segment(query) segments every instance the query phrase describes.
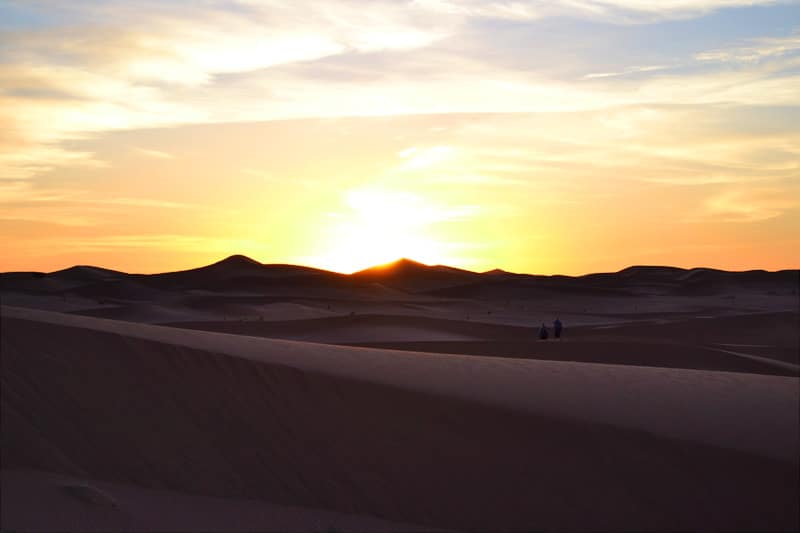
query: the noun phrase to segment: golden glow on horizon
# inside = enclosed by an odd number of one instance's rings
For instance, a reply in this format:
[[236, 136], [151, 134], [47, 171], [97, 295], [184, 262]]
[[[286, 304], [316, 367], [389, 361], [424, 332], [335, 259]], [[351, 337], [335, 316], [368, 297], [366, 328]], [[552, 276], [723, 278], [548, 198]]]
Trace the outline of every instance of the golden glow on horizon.
[[444, 264], [455, 260], [444, 253], [446, 246], [426, 233], [427, 227], [434, 222], [446, 219], [449, 215], [445, 210], [418, 195], [375, 188], [351, 190], [344, 195], [346, 205], [350, 209], [345, 213], [329, 212], [330, 226], [324, 230], [323, 252], [319, 256], [308, 258], [312, 263], [326, 269], [347, 273], [387, 263], [404, 256], [428, 264]]
[[[55, 168], [48, 173], [53, 185], [36, 187], [33, 180], [0, 183], [5, 243], [0, 270], [56, 270], [80, 263], [134, 272], [147, 273], [194, 268], [239, 252], [265, 263], [295, 263], [348, 273], [404, 257], [427, 264], [441, 264], [478, 271], [500, 268], [510, 271], [549, 274], [577, 274], [617, 270], [633, 264], [663, 264], [686, 267], [706, 266], [732, 270], [796, 268], [800, 261], [798, 181], [789, 179], [797, 137], [790, 122], [771, 136], [743, 136], [712, 125], [725, 119], [728, 110], [630, 110], [577, 114], [485, 115], [436, 115], [193, 126], [115, 133], [75, 145], [105, 165]], [[677, 139], [673, 133], [687, 124], [694, 124]], [[707, 154], [714, 154], [715, 167], [709, 167]]]

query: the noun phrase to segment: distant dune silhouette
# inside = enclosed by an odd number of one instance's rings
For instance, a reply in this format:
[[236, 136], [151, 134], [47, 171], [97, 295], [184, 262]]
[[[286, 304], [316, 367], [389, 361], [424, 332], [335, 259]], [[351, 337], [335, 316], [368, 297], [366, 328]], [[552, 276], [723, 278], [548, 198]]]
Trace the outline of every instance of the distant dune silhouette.
[[87, 295], [100, 296], [104, 287], [110, 291], [109, 296], [119, 293], [132, 282], [139, 286], [165, 290], [176, 289], [257, 289], [264, 286], [289, 284], [346, 288], [363, 288], [374, 284], [411, 293], [429, 292], [443, 296], [472, 296], [487, 291], [495, 291], [501, 294], [510, 290], [535, 293], [539, 291], [562, 291], [607, 294], [635, 294], [642, 291], [683, 294], [711, 294], [727, 287], [775, 288], [796, 282], [798, 270], [770, 272], [759, 270], [732, 272], [707, 268], [686, 269], [662, 266], [634, 266], [612, 273], [599, 273], [580, 276], [516, 274], [497, 269], [481, 273], [441, 265], [429, 266], [406, 258], [346, 275], [310, 267], [285, 264], [263, 264], [243, 255], [233, 255], [216, 263], [188, 270], [147, 275], [126, 273], [93, 266], [76, 266], [51, 273], [31, 272], [13, 272], [0, 274], [3, 289], [50, 292], [74, 290], [78, 287], [95, 286], [85, 290]]

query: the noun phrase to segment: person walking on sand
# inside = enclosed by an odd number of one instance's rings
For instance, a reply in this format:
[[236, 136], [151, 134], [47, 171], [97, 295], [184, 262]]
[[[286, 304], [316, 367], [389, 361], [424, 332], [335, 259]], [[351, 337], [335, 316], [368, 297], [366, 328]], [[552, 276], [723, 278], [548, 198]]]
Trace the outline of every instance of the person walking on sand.
[[556, 318], [553, 325], [554, 325], [554, 334], [556, 339], [560, 339], [563, 326], [559, 318]]
[[543, 322], [539, 331], [539, 335], [538, 335], [540, 340], [546, 340], [548, 337], [548, 331], [544, 323]]

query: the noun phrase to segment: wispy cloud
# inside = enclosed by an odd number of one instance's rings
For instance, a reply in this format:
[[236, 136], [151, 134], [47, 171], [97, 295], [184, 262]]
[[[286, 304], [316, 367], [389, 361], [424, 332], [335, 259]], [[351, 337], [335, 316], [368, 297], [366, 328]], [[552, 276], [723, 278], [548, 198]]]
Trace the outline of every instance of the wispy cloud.
[[153, 199], [143, 198], [134, 198], [120, 197], [93, 201], [92, 204], [120, 206], [143, 207], [149, 207], [173, 209], [184, 209], [200, 208], [204, 207], [190, 204]]
[[753, 189], [725, 191], [709, 199], [705, 207], [705, 216], [731, 222], [760, 222], [779, 216], [788, 210], [800, 207], [800, 197], [792, 197], [787, 195], [785, 190], [770, 188], [757, 188]]
[[[521, 112], [581, 109], [676, 100], [668, 79], [663, 90], [622, 86], [585, 89], [454, 52], [460, 30], [473, 19], [534, 20], [545, 16], [571, 14], [602, 17], [620, 11], [662, 16], [706, 12], [726, 7], [773, 3], [734, 0], [682, 1], [611, 0], [605, 1], [577, 0], [550, 3], [514, 1], [420, 0], [404, 5], [393, 2], [374, 2], [366, 10], [360, 2], [341, 0], [330, 2], [235, 2], [194, 6], [189, 12], [183, 4], [146, 2], [146, 8], [121, 2], [47, 4], [47, 9], [66, 12], [71, 23], [40, 29], [5, 31], [0, 89], [5, 135], [0, 141], [0, 175], [28, 177], [59, 166], [92, 160], [91, 154], [76, 154], [60, 147], [59, 142], [103, 131], [230, 120], [264, 120], [315, 116], [457, 112]], [[742, 74], [721, 87], [711, 87], [696, 78], [678, 76], [681, 103], [722, 101], [761, 104], [770, 98], [793, 102], [792, 79], [769, 80], [770, 84], [756, 86]], [[333, 91], [313, 73], [322, 69], [280, 71], [280, 67], [296, 66], [340, 56], [348, 76]], [[735, 52], [711, 51], [696, 56], [701, 59], [785, 53], [797, 44], [794, 40], [774, 41], [767, 39], [756, 48]], [[374, 56], [388, 79], [366, 84], [352, 76], [365, 54]], [[598, 81], [663, 70], [667, 67], [656, 64], [586, 74], [585, 79]], [[489, 59], [492, 54], [491, 35], [483, 42]], [[744, 80], [751, 90], [738, 89]]]
[[400, 167], [400, 170], [417, 170], [432, 167], [440, 164], [455, 156], [456, 150], [452, 147], [446, 146], [419, 147], [415, 146], [403, 150], [397, 155], [404, 160]]
[[[187, 10], [182, 3], [154, 3], [146, 9], [122, 2], [100, 3], [78, 1], [68, 5], [48, 4], [47, 9], [68, 12], [72, 24], [36, 29], [30, 28], [4, 32], [0, 61], [0, 121], [6, 133], [0, 140], [0, 176], [27, 177], [80, 158], [57, 148], [59, 142], [102, 131], [226, 120], [225, 112], [215, 119], [213, 109], [220, 108], [220, 102], [202, 105], [184, 102], [179, 92], [212, 85], [215, 76], [250, 71], [352, 51], [362, 52], [418, 48], [429, 44], [447, 33], [449, 26], [421, 23], [401, 8], [389, 2], [366, 10], [356, 3], [340, 1], [302, 5], [292, 2], [260, 2], [224, 5], [219, 10], [204, 4]], [[274, 118], [275, 112], [266, 112], [250, 113], [254, 119]], [[249, 111], [255, 108], [254, 94], [250, 94]]]
[[506, 186], [516, 186], [528, 184], [529, 182], [523, 179], [498, 176], [493, 175], [471, 174], [443, 174], [431, 178], [431, 182], [441, 184], [468, 185]]
[[295, 176], [285, 176], [264, 170], [249, 168], [241, 169], [242, 174], [260, 179], [267, 182], [287, 184], [289, 183], [299, 185], [308, 188], [320, 186], [321, 180], [305, 178], [299, 178]]
[[710, 14], [716, 11], [732, 8], [748, 8], [783, 4], [790, 5], [793, 0], [584, 0], [577, 0], [575, 3], [598, 15], [622, 24], [638, 24], [694, 18]]
[[653, 65], [651, 66], [635, 66], [616, 72], [594, 73], [587, 74], [582, 78], [589, 79], [616, 77], [645, 72], [650, 72], [668, 69], [670, 66], [658, 65]]
[[136, 153], [143, 156], [158, 159], [174, 159], [175, 156], [166, 152], [157, 150], [138, 147], [131, 147], [131, 150]]
[[786, 3], [779, 0], [559, 0], [551, 2], [516, 0], [414, 0], [414, 4], [429, 10], [441, 13], [509, 20], [531, 20], [551, 16], [568, 15], [624, 23], [638, 23], [692, 17], [727, 8]]
[[800, 33], [786, 37], [766, 37], [755, 39], [748, 45], [717, 49], [696, 54], [695, 59], [706, 62], [736, 62], [751, 63], [800, 52]]
[[60, 187], [36, 187], [30, 180], [0, 182], [0, 206], [6, 219], [46, 222], [75, 226], [100, 226], [112, 215], [123, 217], [132, 213], [146, 209], [152, 216], [158, 210], [193, 210], [205, 213], [225, 213], [227, 210], [212, 206], [195, 204], [156, 198], [115, 196], [101, 197], [94, 196], [92, 191]]
[[147, 250], [164, 249], [171, 251], [215, 251], [223, 253], [229, 250], [264, 249], [264, 242], [242, 239], [234, 239], [182, 234], [137, 234], [135, 235], [106, 235], [80, 239], [69, 239], [67, 244], [81, 251], [114, 250], [122, 248], [129, 249], [143, 249]]
[[520, 21], [537, 19], [545, 16], [547, 12], [537, 2], [511, 1], [504, 0], [498, 1], [464, 0], [413, 0], [413, 4], [423, 9], [438, 13], [452, 14], [470, 17], [479, 17]]

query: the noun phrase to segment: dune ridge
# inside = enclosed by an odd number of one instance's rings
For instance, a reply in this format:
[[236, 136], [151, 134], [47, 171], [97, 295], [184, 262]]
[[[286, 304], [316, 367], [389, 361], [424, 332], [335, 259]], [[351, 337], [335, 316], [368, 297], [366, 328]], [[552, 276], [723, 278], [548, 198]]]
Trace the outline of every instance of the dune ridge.
[[[306, 370], [438, 394], [453, 395], [536, 412], [544, 405], [562, 415], [587, 420], [604, 420], [673, 437], [740, 449], [788, 460], [796, 459], [798, 436], [796, 417], [797, 379], [783, 377], [669, 368], [623, 366], [605, 364], [476, 357], [335, 346], [198, 331], [177, 330], [172, 328], [74, 316], [4, 306], [3, 320], [17, 319], [106, 332], [229, 355]], [[760, 427], [763, 436], [754, 437], [749, 421], [739, 415], [750, 411], [772, 412], [774, 416]], [[636, 401], [635, 409], [619, 409], [632, 400]], [[781, 435], [782, 439], [762, 439], [773, 432]], [[712, 412], [701, 412], [697, 406], [708, 407]]]

